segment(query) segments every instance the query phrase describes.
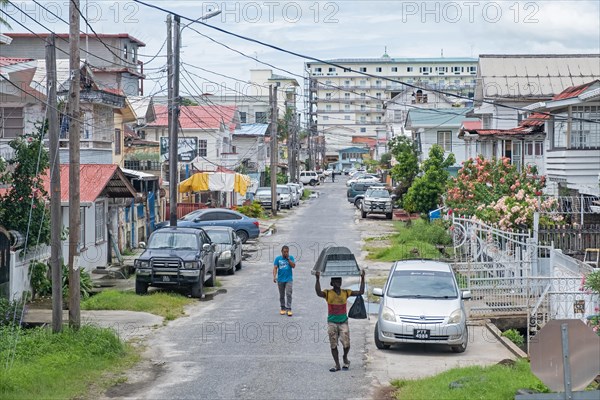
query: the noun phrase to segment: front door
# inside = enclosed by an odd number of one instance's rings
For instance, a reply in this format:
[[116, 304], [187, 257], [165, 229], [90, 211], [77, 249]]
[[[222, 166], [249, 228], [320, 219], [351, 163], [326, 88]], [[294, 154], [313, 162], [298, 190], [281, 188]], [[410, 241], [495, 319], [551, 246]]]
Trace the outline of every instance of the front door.
[[7, 232], [4, 229], [0, 228], [0, 298], [9, 298], [10, 289], [10, 285], [9, 281], [10, 277], [10, 239]]

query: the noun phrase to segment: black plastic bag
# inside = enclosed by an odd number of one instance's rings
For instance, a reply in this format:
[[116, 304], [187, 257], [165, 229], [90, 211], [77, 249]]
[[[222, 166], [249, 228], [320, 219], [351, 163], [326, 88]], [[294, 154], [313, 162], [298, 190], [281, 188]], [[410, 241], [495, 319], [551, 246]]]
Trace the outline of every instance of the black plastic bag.
[[357, 319], [366, 319], [367, 317], [367, 313], [363, 298], [363, 297], [359, 295], [356, 298], [348, 313], [348, 317], [350, 318]]

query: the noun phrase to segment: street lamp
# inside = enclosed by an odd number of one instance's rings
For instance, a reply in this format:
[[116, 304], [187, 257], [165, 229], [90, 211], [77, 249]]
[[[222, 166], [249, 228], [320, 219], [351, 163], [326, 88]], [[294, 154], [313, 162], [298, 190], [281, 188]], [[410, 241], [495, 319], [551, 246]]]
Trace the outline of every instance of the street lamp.
[[180, 67], [181, 32], [191, 24], [199, 21], [208, 19], [220, 14], [222, 10], [215, 10], [192, 21], [180, 28], [180, 15], [174, 16], [174, 25], [173, 32], [175, 32], [173, 43], [174, 55], [169, 51], [171, 47], [170, 39], [171, 33], [169, 22], [168, 45], [168, 63], [169, 103], [168, 107], [169, 113], [169, 177], [170, 193], [169, 216], [170, 226], [177, 226], [177, 210], [178, 188], [178, 143], [179, 109], [180, 102], [179, 93], [179, 65]]

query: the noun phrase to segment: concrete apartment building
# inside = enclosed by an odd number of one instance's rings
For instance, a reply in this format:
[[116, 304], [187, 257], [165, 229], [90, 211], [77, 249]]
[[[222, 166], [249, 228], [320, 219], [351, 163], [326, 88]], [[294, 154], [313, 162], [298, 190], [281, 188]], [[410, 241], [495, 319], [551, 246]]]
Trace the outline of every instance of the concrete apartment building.
[[317, 134], [325, 136], [328, 151], [350, 146], [354, 136], [379, 137], [386, 131], [386, 105], [390, 100], [412, 88], [402, 83], [430, 89], [453, 93], [472, 98], [475, 91], [478, 59], [465, 57], [455, 58], [446, 57], [434, 58], [392, 58], [386, 53], [381, 58], [326, 59], [326, 63], [306, 62], [305, 68], [308, 73], [305, 92], [308, 96], [307, 110], [311, 108], [310, 100], [312, 95], [313, 100], [312, 109], [316, 108]]

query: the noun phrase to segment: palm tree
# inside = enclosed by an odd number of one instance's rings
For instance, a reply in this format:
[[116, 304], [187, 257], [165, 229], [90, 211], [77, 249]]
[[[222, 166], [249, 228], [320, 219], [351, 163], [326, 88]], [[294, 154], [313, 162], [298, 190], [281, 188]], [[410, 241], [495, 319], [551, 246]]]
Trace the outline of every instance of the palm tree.
[[[5, 26], [9, 28], [10, 28], [10, 26], [7, 21], [0, 17], [0, 26]], [[4, 8], [8, 2], [8, 0], [0, 0], [0, 8]]]

